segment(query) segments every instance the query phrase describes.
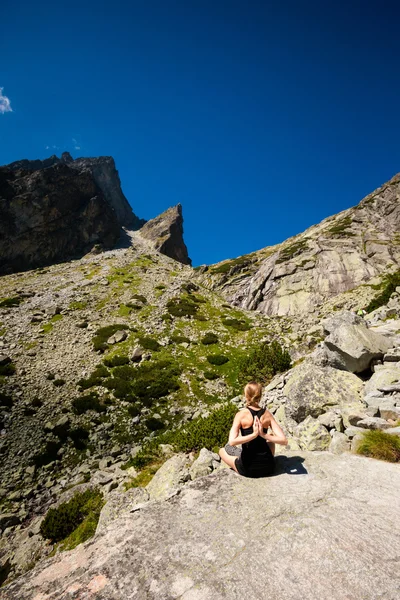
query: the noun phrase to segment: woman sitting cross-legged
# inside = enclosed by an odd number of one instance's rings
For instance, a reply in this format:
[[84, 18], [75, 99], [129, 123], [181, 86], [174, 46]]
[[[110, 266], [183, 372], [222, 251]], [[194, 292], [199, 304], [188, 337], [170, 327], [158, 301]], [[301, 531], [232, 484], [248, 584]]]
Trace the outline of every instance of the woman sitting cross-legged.
[[[228, 445], [232, 447], [242, 445], [242, 451], [240, 456], [231, 456], [224, 447], [219, 450], [220, 457], [226, 464], [241, 475], [253, 478], [264, 477], [272, 474], [274, 470], [274, 464], [275, 444], [287, 445], [287, 440], [283, 431], [271, 413], [267, 410], [260, 407], [259, 403], [262, 393], [262, 386], [255, 382], [250, 382], [245, 386], [244, 391], [246, 403], [246, 408], [240, 410], [235, 416], [229, 436]], [[273, 433], [267, 433], [270, 428]]]

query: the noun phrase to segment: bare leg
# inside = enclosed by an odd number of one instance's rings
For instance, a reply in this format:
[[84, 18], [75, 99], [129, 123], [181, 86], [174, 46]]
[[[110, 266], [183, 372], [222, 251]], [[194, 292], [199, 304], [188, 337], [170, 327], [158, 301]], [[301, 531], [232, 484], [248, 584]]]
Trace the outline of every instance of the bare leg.
[[238, 472], [236, 467], [235, 465], [235, 461], [237, 457], [229, 455], [223, 447], [219, 451], [219, 457], [220, 455], [222, 461], [226, 463], [229, 467]]
[[275, 443], [273, 442], [267, 442], [269, 447], [270, 447], [271, 451], [273, 456], [275, 456]]

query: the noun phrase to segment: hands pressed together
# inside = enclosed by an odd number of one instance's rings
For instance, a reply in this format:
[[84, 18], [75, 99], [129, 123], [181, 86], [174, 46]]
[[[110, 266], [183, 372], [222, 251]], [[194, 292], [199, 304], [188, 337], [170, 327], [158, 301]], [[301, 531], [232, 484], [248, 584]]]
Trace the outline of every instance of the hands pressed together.
[[264, 433], [263, 427], [261, 423], [259, 418], [256, 416], [254, 419], [253, 426], [253, 430], [252, 439], [254, 439], [259, 436], [265, 439], [267, 435], [268, 434]]

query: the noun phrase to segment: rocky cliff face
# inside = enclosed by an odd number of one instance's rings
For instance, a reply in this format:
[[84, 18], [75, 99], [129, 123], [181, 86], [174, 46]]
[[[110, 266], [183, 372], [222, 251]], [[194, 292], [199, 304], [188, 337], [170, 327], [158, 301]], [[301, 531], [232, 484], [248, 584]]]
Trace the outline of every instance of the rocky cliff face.
[[38, 171], [59, 164], [65, 164], [78, 171], [89, 170], [92, 174], [95, 182], [102, 192], [107, 202], [113, 209], [119, 224], [133, 230], [139, 229], [145, 222], [145, 220], [137, 218], [122, 191], [119, 175], [112, 157], [79, 158], [74, 160], [68, 152], [64, 152], [60, 158], [54, 155], [44, 160], [22, 160], [9, 164], [6, 168], [15, 171], [26, 171], [31, 172]]
[[149, 221], [141, 228], [140, 232], [143, 237], [152, 241], [156, 250], [187, 265], [191, 265], [191, 259], [189, 258], [187, 248], [183, 240], [183, 227], [182, 206], [179, 204], [170, 208], [157, 217]]
[[59, 163], [43, 169], [32, 171], [16, 170], [5, 168], [0, 168], [0, 273], [19, 271], [60, 261], [88, 252], [96, 243], [106, 248], [114, 245], [120, 236], [120, 226], [113, 210], [89, 170], [71, 169], [68, 165]]
[[121, 226], [136, 228], [143, 224], [133, 213], [121, 190], [119, 178], [112, 158], [106, 157], [73, 160], [67, 152], [59, 159], [55, 156], [43, 161], [20, 161], [0, 168], [0, 273], [19, 271], [63, 261], [87, 253], [97, 244], [103, 248], [113, 247], [121, 235]]
[[258, 252], [212, 266], [201, 277], [202, 281], [213, 289], [219, 289], [235, 304], [243, 308], [259, 311], [269, 315], [298, 315], [316, 311], [326, 300], [366, 283], [387, 269], [397, 269], [400, 263], [400, 175], [396, 175], [393, 179], [362, 200], [357, 206], [327, 219], [279, 245], [266, 248]]

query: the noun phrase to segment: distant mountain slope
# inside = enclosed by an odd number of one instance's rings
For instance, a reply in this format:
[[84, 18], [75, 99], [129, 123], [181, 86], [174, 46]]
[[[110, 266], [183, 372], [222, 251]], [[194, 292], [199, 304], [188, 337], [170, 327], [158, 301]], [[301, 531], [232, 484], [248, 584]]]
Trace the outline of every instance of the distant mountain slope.
[[337, 295], [352, 289], [391, 269], [398, 269], [400, 262], [400, 174], [362, 200], [358, 205], [326, 219], [302, 233], [278, 245], [266, 248], [251, 254], [204, 268], [199, 269], [200, 280], [211, 289], [219, 290], [238, 307], [259, 311], [269, 315], [298, 315], [314, 311], [325, 302]]
[[[82, 256], [97, 246], [101, 249], [109, 249], [115, 247], [122, 233], [122, 229], [137, 230], [145, 225], [146, 221], [136, 216], [122, 191], [119, 177], [113, 157], [81, 158], [74, 160], [69, 153], [63, 153], [62, 157], [53, 156], [44, 160], [21, 160], [0, 168], [0, 274], [10, 273], [53, 264]], [[177, 205], [149, 222], [143, 230], [143, 235], [152, 241], [155, 249], [185, 264], [191, 264], [183, 237], [183, 222], [181, 206]]]

